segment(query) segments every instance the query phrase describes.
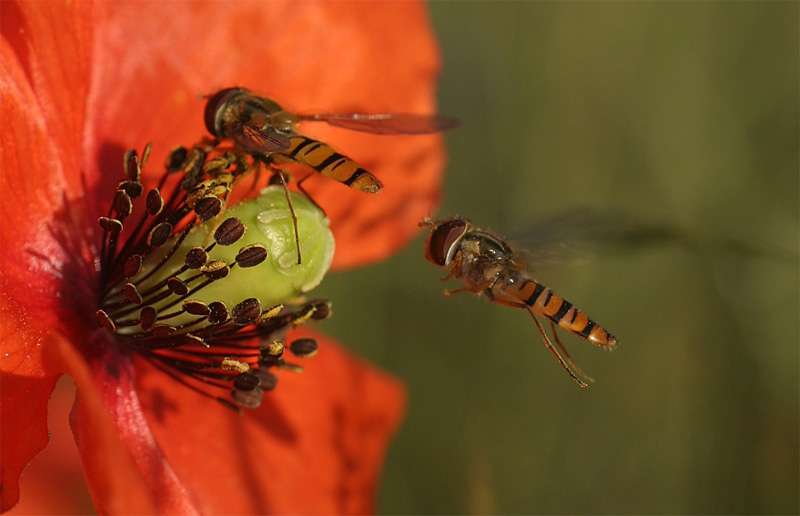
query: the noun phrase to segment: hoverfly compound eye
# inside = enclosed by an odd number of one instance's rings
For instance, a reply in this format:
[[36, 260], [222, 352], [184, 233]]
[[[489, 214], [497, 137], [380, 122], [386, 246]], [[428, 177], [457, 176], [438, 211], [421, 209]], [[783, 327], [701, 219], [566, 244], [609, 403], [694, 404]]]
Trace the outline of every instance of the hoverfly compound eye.
[[242, 88], [226, 88], [214, 94], [209, 98], [205, 108], [204, 119], [207, 130], [214, 136], [219, 137], [226, 137], [222, 134], [221, 113], [227, 102], [235, 96], [248, 91]]
[[453, 218], [436, 223], [426, 241], [425, 255], [427, 259], [436, 265], [446, 267], [450, 262], [456, 250], [458, 243], [467, 231], [469, 222], [465, 219], [461, 218]]

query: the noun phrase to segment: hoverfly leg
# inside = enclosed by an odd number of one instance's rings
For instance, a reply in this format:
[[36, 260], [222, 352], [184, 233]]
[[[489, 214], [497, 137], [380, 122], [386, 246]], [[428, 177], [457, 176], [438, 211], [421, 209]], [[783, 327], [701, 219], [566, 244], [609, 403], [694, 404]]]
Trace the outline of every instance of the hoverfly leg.
[[[555, 357], [564, 369], [581, 388], [586, 387], [589, 385], [582, 380], [572, 371], [567, 363], [560, 355], [547, 336], [542, 326], [531, 309], [532, 308], [526, 306], [526, 307], [536, 324], [546, 346]], [[563, 349], [563, 346], [559, 346]]]
[[277, 175], [283, 188], [292, 219], [295, 237], [297, 252], [297, 264], [301, 266], [301, 254], [299, 238], [299, 233], [297, 219], [286, 180], [284, 173], [282, 171], [278, 170], [275, 175]]
[[470, 286], [470, 285], [456, 289], [443, 290], [445, 297], [449, 297], [455, 294], [462, 292], [479, 293], [484, 292], [488, 289], [491, 288], [496, 281], [494, 278], [490, 280], [483, 283], [484, 284]]
[[575, 373], [588, 383], [594, 383], [594, 379], [587, 375], [574, 363], [565, 347], [560, 341], [556, 328], [556, 324], [551, 320], [550, 323], [552, 330], [553, 339], [555, 343], [561, 351], [565, 359]]
[[[450, 267], [448, 274], [440, 279], [440, 281], [445, 281], [451, 278], [455, 275], [456, 271], [461, 269], [462, 263], [462, 255], [459, 251], [454, 257], [453, 262]], [[457, 289], [454, 293], [458, 291], [463, 291], [470, 290], [467, 288], [463, 288], [461, 289]]]

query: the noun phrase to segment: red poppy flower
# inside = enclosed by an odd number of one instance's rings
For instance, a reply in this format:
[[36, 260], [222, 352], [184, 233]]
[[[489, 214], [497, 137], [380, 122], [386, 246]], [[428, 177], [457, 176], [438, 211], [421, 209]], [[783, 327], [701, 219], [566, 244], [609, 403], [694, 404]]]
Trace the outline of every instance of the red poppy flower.
[[[372, 511], [376, 480], [387, 441], [398, 424], [403, 404], [403, 388], [394, 380], [355, 359], [323, 337], [318, 357], [306, 362], [303, 375], [280, 374], [280, 387], [265, 397], [260, 407], [239, 414], [184, 386], [117, 344], [114, 336], [97, 325], [99, 217], [105, 215], [119, 180], [123, 150], [154, 144], [142, 182], [153, 182], [174, 145], [193, 145], [204, 133], [201, 95], [234, 85], [248, 86], [277, 100], [288, 109], [309, 112], [433, 112], [438, 55], [424, 7], [417, 3], [218, 3], [2, 2], [0, 58], [2, 235], [0, 250], [0, 325], [2, 332], [0, 461], [3, 511], [18, 503], [20, 472], [47, 443], [47, 401], [60, 374], [73, 377], [79, 392], [70, 419], [95, 508], [102, 513], [267, 513], [358, 513]], [[308, 179], [303, 186], [328, 213], [337, 244], [333, 268], [351, 267], [381, 259], [407, 242], [417, 230], [416, 224], [437, 202], [444, 153], [438, 136], [381, 137], [310, 125], [302, 130], [346, 152], [379, 177], [386, 189], [371, 197], [321, 177]]]

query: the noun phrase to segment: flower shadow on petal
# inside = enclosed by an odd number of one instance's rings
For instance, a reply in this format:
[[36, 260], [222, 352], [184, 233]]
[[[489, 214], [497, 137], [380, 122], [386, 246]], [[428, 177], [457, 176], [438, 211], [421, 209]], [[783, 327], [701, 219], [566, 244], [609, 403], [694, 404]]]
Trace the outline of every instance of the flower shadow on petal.
[[168, 459], [200, 500], [201, 507], [210, 512], [247, 513], [361, 513], [373, 510], [376, 484], [386, 446], [401, 420], [405, 394], [399, 383], [350, 356], [329, 339], [315, 335], [321, 341], [320, 356], [302, 362], [305, 369], [302, 373], [280, 372], [277, 390], [265, 394], [261, 407], [238, 414], [176, 383], [143, 363], [138, 364], [140, 392], [144, 409], [150, 416], [150, 424]]

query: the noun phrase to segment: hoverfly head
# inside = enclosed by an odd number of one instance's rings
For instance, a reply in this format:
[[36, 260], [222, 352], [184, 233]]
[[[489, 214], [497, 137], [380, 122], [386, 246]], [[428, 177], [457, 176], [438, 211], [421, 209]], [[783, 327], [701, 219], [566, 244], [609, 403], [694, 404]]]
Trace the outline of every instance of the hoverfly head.
[[431, 225], [431, 230], [425, 242], [425, 258], [435, 265], [442, 267], [447, 267], [451, 262], [463, 238], [472, 226], [469, 220], [461, 217], [452, 217], [438, 221], [427, 221], [426, 225]]
[[235, 97], [243, 93], [249, 93], [247, 89], [235, 87], [237, 88], [227, 88], [219, 91], [209, 97], [206, 106], [204, 114], [204, 120], [207, 129], [212, 136], [223, 138], [227, 136], [224, 133], [223, 114], [228, 107], [231, 100]]

